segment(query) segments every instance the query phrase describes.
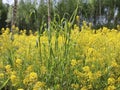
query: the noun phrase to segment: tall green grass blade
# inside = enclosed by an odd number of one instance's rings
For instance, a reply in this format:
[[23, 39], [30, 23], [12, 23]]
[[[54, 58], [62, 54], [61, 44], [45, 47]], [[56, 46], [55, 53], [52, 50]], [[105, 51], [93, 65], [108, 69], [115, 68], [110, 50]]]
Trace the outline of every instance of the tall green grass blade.
[[77, 14], [78, 8], [78, 4], [75, 10], [69, 20], [69, 21], [71, 24], [72, 26], [74, 24], [75, 18]]
[[0, 86], [0, 90], [2, 90], [7, 84], [9, 80], [9, 78]]

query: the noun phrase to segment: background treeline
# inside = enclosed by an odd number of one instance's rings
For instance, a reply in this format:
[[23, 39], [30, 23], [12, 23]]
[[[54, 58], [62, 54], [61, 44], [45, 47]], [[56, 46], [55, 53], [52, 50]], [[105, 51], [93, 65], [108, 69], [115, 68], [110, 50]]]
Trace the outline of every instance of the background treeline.
[[[88, 22], [92, 22], [94, 28], [98, 28], [102, 26], [107, 26], [110, 28], [116, 27], [116, 25], [120, 23], [120, 0], [51, 0], [51, 20], [53, 20], [55, 15], [59, 15], [59, 18], [62, 19], [63, 17], [67, 19], [70, 19], [71, 16], [78, 4], [78, 8], [77, 15], [80, 16], [80, 21], [79, 25], [81, 26], [82, 25], [82, 21], [84, 20]], [[27, 30], [31, 29], [35, 31], [36, 31], [42, 23], [43, 21], [47, 24], [48, 13], [47, 11], [48, 5], [47, 1], [49, 0], [19, 0], [19, 2], [17, 5], [17, 6], [16, 25], [21, 29], [27, 29]], [[13, 5], [5, 4], [0, 0], [0, 29], [3, 27], [10, 27], [11, 25], [13, 10]]]

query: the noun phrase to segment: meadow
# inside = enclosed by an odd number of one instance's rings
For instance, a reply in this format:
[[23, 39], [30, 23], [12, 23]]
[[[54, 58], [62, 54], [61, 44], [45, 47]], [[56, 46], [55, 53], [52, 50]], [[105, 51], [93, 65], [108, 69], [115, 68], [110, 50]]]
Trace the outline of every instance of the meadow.
[[120, 27], [118, 24], [117, 29], [110, 29], [106, 27], [103, 27], [97, 30], [91, 28], [91, 24], [87, 25], [86, 22], [83, 22], [83, 26], [80, 28], [76, 25], [71, 27], [70, 23], [66, 23], [64, 27], [60, 27], [56, 25], [52, 29], [52, 26], [50, 31], [46, 30], [41, 34], [39, 32], [35, 32], [29, 31], [29, 35], [26, 35], [26, 30], [21, 30], [17, 27], [13, 26], [12, 29], [15, 33], [11, 33], [9, 28], [2, 28], [2, 33], [0, 36], [0, 90], [120, 90], [120, 31]]

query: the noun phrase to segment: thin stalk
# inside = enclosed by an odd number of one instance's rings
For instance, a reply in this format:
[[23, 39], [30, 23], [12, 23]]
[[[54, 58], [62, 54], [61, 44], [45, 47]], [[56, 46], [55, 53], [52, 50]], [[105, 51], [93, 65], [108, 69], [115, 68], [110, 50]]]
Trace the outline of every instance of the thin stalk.
[[51, 10], [50, 12], [51, 7], [50, 4], [51, 4], [51, 0], [48, 0], [48, 42], [49, 48], [48, 46], [49, 51], [49, 55], [48, 64], [48, 69], [51, 63], [52, 55], [52, 53], [51, 40], [51, 18], [50, 14]]

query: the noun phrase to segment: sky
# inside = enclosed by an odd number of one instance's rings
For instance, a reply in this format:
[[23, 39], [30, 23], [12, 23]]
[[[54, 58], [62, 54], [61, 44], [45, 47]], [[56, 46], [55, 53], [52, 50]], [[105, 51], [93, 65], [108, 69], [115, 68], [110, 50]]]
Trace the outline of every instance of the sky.
[[[11, 5], [12, 4], [14, 3], [14, 0], [1, 0], [4, 2], [2, 3], [7, 3]], [[38, 2], [40, 1], [38, 0], [37, 0]], [[20, 0], [18, 0], [18, 1], [19, 1]], [[33, 1], [34, 1], [35, 0], [33, 0]]]
[[4, 3], [13, 4], [14, 0], [2, 0], [3, 2]]

